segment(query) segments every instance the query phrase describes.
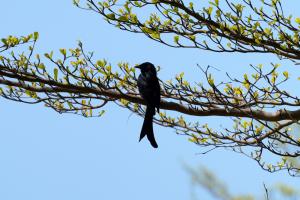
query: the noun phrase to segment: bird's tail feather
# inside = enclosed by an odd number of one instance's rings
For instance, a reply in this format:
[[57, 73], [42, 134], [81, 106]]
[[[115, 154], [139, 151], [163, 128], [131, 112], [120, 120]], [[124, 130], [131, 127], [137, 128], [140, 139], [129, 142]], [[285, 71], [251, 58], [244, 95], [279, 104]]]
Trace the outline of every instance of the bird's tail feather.
[[155, 107], [150, 106], [148, 105], [146, 109], [145, 117], [144, 120], [142, 128], [140, 135], [140, 137], [139, 141], [141, 141], [147, 134], [147, 137], [149, 141], [154, 148], [157, 148], [158, 146], [155, 140], [153, 129], [153, 117], [155, 113]]

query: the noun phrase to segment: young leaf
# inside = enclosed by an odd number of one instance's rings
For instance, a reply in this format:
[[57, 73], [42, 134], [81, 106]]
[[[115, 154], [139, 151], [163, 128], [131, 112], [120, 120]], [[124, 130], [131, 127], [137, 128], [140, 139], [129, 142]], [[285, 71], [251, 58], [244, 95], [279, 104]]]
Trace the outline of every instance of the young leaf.
[[174, 42], [178, 44], [179, 40], [179, 36], [177, 35], [175, 36], [174, 37]]
[[56, 68], [54, 68], [54, 77], [55, 81], [57, 81], [58, 75], [58, 69]]
[[34, 40], [36, 41], [39, 37], [39, 33], [38, 32], [34, 32], [33, 37]]
[[286, 79], [290, 78], [289, 77], [289, 75], [288, 71], [284, 71], [283, 74]]
[[64, 56], [65, 58], [66, 55], [66, 49], [61, 49], [59, 50]]

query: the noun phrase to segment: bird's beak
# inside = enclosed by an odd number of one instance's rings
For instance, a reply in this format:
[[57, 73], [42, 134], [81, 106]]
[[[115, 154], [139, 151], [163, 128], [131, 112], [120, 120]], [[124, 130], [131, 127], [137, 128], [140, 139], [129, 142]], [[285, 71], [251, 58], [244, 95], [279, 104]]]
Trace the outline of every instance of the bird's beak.
[[141, 69], [140, 65], [136, 65], [138, 66], [135, 66], [135, 68]]

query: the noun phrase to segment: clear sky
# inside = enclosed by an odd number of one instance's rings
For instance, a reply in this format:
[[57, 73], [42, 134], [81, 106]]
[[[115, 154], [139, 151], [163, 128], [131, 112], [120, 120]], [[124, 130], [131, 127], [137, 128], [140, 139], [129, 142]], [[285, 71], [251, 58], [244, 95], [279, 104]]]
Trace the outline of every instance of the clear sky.
[[[27, 105], [0, 99], [0, 199], [7, 200], [42, 200], [125, 199], [136, 200], [171, 199], [175, 200], [190, 199], [192, 190], [190, 176], [184, 169], [184, 165], [195, 167], [203, 165], [215, 172], [226, 184], [234, 194], [248, 193], [253, 194], [259, 194], [263, 192], [263, 181], [266, 185], [271, 186], [279, 181], [299, 187], [299, 179], [289, 177], [285, 172], [272, 174], [262, 171], [254, 161], [229, 151], [218, 150], [205, 155], [197, 155], [202, 149], [188, 142], [186, 137], [176, 135], [172, 129], [155, 126], [155, 131], [159, 149], [152, 149], [147, 140], [137, 143], [143, 118], [133, 115], [128, 111], [113, 104], [108, 106], [105, 115], [101, 118], [86, 118], [75, 115], [65, 114], [59, 114], [41, 105]], [[59, 48], [70, 48], [75, 47], [78, 40], [82, 41], [86, 49], [94, 51], [97, 58], [105, 58], [114, 65], [121, 61], [126, 61], [134, 64], [149, 61], [161, 66], [162, 70], [159, 75], [162, 80], [166, 80], [183, 71], [193, 80], [199, 80], [200, 74], [196, 67], [197, 63], [203, 66], [211, 65], [220, 68], [222, 73], [228, 72], [236, 76], [247, 72], [249, 64], [269, 63], [277, 59], [271, 55], [250, 55], [213, 53], [197, 50], [185, 50], [168, 48], [141, 35], [121, 31], [105, 23], [101, 17], [93, 13], [78, 9], [73, 6], [71, 0], [45, 0], [41, 1], [33, 0], [21, 1], [14, 0], [8, 1], [0, 0], [1, 11], [0, 16], [0, 38], [10, 35], [24, 35], [37, 31], [41, 34], [37, 47], [37, 52], [43, 53], [53, 50], [57, 53]], [[290, 13], [300, 13], [299, 1], [291, 0], [285, 9]], [[213, 126], [219, 126], [220, 118], [207, 117], [197, 119]], [[214, 199], [206, 195], [204, 191], [198, 190], [199, 198]], [[287, 62], [286, 69], [293, 71], [296, 67]]]

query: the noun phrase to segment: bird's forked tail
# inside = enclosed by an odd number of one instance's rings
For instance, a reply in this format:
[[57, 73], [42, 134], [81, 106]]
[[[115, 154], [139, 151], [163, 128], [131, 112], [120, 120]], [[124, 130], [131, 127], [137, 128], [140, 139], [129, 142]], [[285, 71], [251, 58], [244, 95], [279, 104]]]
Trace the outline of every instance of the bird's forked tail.
[[144, 120], [142, 128], [140, 135], [140, 137], [139, 141], [141, 141], [147, 134], [147, 137], [152, 146], [152, 147], [157, 148], [158, 146], [155, 140], [153, 129], [153, 117], [155, 114], [155, 107], [148, 105], [146, 109], [145, 117]]

